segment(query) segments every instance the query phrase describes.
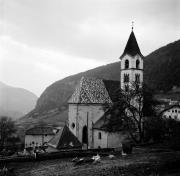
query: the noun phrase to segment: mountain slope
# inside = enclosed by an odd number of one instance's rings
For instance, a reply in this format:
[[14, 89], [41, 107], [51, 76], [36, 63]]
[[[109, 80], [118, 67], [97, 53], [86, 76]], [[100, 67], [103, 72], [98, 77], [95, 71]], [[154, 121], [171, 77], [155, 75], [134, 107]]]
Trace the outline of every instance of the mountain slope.
[[154, 88], [159, 90], [168, 91], [172, 89], [175, 86], [179, 87], [180, 85], [180, 40], [177, 41], [169, 44], [153, 52], [149, 55], [146, 57], [144, 71], [145, 69], [145, 81], [149, 84]]
[[34, 94], [26, 90], [21, 88], [17, 88], [9, 86], [1, 82], [0, 83], [0, 113], [1, 117], [3, 115], [12, 117], [14, 119], [21, 117], [32, 110], [35, 106], [37, 100], [37, 96]]
[[[98, 67], [94, 69], [71, 76], [58, 81], [47, 87], [40, 97], [37, 102], [36, 108], [31, 113], [26, 115], [22, 120], [25, 122], [27, 119], [32, 120], [36, 119], [36, 123], [39, 119], [43, 120], [41, 114], [48, 114], [48, 112], [53, 109], [57, 109], [59, 116], [59, 121], [64, 121], [67, 117], [67, 101], [70, 97], [75, 89], [75, 87], [82, 76], [97, 77], [97, 78], [115, 80], [119, 80], [120, 72], [120, 65], [119, 61], [114, 63], [110, 64], [104, 66]], [[175, 86], [180, 86], [180, 40], [175, 42], [161, 48], [148, 55], [144, 60], [144, 80], [147, 85], [157, 90], [166, 91], [171, 90]], [[53, 123], [54, 119], [54, 115], [49, 115], [46, 119], [49, 124], [49, 120]], [[38, 117], [34, 118], [34, 114], [38, 113]]]

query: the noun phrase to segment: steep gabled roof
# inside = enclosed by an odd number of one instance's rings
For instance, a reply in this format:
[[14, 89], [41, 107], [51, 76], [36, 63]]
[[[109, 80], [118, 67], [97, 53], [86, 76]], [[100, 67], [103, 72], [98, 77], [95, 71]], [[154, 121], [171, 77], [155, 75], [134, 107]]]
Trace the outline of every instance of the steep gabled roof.
[[106, 117], [104, 114], [100, 119], [95, 122], [93, 126], [93, 129], [103, 130], [106, 131], [106, 129], [104, 125], [107, 123], [106, 118]]
[[81, 144], [77, 138], [69, 129], [66, 125], [65, 126], [61, 128], [57, 134], [48, 142], [48, 145], [57, 149], [64, 149], [77, 148], [81, 148], [82, 146]]
[[133, 29], [130, 35], [125, 48], [123, 53], [120, 57], [120, 59], [125, 55], [127, 54], [131, 56], [134, 56], [138, 54], [143, 57], [143, 56], [140, 51], [136, 38], [134, 34]]
[[87, 104], [104, 104], [108, 103], [109, 104], [113, 102], [113, 98], [110, 97], [113, 95], [113, 91], [117, 90], [120, 86], [120, 85], [119, 81], [104, 80], [95, 78], [88, 78], [82, 77], [79, 84], [76, 89], [75, 91], [69, 100], [68, 103], [73, 103], [78, 104], [76, 103]]
[[[109, 119], [113, 118], [112, 117], [112, 114], [107, 113], [107, 110], [101, 117], [101, 118], [96, 121], [93, 125], [93, 129], [101, 130], [104, 131], [108, 131], [108, 129], [107, 125], [109, 121]], [[119, 125], [119, 131], [120, 131], [124, 130], [122, 125], [120, 123]]]

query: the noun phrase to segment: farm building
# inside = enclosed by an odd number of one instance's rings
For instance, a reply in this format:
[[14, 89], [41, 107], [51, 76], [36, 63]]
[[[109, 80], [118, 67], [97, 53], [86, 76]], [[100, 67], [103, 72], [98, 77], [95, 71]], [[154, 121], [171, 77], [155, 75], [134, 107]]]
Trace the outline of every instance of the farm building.
[[36, 147], [41, 146], [45, 144], [51, 139], [53, 138], [57, 131], [58, 130], [51, 127], [41, 126], [37, 126], [39, 127], [34, 127], [27, 130], [25, 134], [25, 145], [26, 149], [28, 147]]

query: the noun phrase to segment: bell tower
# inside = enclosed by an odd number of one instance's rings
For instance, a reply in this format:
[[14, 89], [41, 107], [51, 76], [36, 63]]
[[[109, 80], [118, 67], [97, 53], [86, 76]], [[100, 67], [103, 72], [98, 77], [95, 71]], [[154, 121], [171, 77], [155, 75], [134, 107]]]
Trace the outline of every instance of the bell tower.
[[123, 53], [120, 57], [120, 70], [121, 68], [120, 75], [121, 89], [127, 91], [129, 90], [130, 86], [134, 83], [140, 87], [142, 86], [143, 80], [143, 60], [144, 56], [141, 53], [135, 36], [134, 34], [133, 27], [132, 25], [132, 30]]

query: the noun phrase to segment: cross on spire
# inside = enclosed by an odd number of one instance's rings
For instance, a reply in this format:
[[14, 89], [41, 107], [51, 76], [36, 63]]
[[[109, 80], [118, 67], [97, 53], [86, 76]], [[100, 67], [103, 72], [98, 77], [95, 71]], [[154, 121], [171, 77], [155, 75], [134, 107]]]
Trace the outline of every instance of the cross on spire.
[[132, 21], [132, 31], [134, 27], [134, 21]]

